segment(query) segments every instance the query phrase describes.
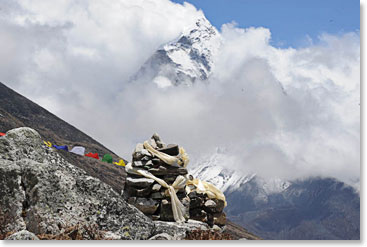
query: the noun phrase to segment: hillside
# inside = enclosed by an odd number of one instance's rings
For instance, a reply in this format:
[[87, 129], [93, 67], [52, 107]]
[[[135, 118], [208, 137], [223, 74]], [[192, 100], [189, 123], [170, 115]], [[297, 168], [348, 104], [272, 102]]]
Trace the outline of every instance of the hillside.
[[[43, 108], [9, 88], [0, 82], [0, 132], [5, 132], [12, 129], [20, 127], [29, 127], [38, 131], [43, 139], [49, 141], [54, 144], [61, 145], [67, 145], [72, 146], [77, 145], [84, 146], [87, 152], [97, 152], [102, 155], [108, 153], [112, 155], [115, 159], [120, 159], [116, 154], [95, 140]], [[124, 169], [120, 167], [90, 158], [82, 157], [66, 152], [59, 152], [67, 161], [84, 170], [90, 175], [98, 178], [102, 181], [110, 185], [116, 192], [120, 193], [123, 187], [126, 174]]]
[[[97, 152], [101, 154], [110, 153], [115, 159], [119, 159], [119, 157], [101, 144], [79, 130], [18, 93], [1, 83], [0, 84], [0, 132], [6, 132], [12, 129], [23, 127], [29, 127], [37, 131], [40, 135], [42, 139], [50, 141], [59, 145], [80, 145], [86, 147], [86, 152]], [[121, 191], [124, 187], [126, 175], [125, 169], [121, 167], [96, 160], [91, 158], [79, 156], [72, 153], [61, 151], [57, 151], [57, 155], [61, 157], [63, 164], [71, 164], [83, 170], [85, 174], [98, 179], [109, 186], [114, 190], [113, 196], [121, 195]], [[231, 235], [233, 239], [261, 239], [243, 228], [228, 221], [225, 232]]]

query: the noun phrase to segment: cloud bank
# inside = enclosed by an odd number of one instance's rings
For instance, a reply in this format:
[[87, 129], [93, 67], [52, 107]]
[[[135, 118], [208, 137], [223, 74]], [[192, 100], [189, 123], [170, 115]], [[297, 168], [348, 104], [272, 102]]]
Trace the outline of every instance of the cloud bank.
[[286, 179], [303, 178], [309, 176], [331, 176], [358, 187], [360, 172], [360, 52], [359, 32], [336, 35], [323, 34], [307, 47], [282, 49], [270, 46], [271, 32], [265, 28], [239, 28], [233, 23], [223, 25], [220, 31], [223, 38], [223, 44], [215, 60], [215, 67], [209, 83], [197, 83], [192, 87], [158, 88], [155, 83], [141, 84], [126, 83], [129, 79], [160, 45], [176, 38], [186, 26], [190, 25], [203, 13], [190, 4], [176, 4], [166, 0], [140, 1], [12, 1], [4, 0], [0, 12], [0, 81], [13, 88], [92, 136], [122, 156], [129, 157], [136, 143], [144, 140], [154, 132], [158, 132], [166, 142], [176, 142], [183, 145], [191, 156], [191, 166], [202, 157], [214, 153], [217, 147], [225, 148], [229, 163], [223, 165], [244, 173], [256, 173], [266, 178], [271, 177]]

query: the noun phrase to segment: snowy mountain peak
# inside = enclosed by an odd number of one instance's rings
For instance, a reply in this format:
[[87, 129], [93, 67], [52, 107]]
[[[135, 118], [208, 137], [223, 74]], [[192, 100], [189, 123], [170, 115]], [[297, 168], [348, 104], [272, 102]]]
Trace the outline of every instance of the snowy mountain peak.
[[243, 172], [237, 167], [235, 167], [236, 161], [225, 149], [217, 148], [216, 152], [212, 155], [206, 156], [199, 160], [196, 164], [189, 167], [190, 171], [193, 176], [211, 183], [224, 192], [229, 192], [241, 190], [245, 185], [250, 183], [256, 185], [258, 191], [266, 197], [267, 195], [281, 192], [287, 189], [291, 184], [290, 182], [279, 179], [278, 178], [266, 179], [260, 177], [255, 173], [249, 173], [247, 174]]
[[183, 84], [190, 85], [198, 80], [205, 80], [209, 77], [214, 65], [215, 57], [218, 51], [222, 41], [220, 34], [210, 23], [205, 17], [200, 17], [193, 25], [186, 28], [177, 39], [166, 44], [161, 47], [151, 56], [134, 77], [133, 80], [156, 83], [158, 87], [165, 87]]
[[234, 160], [231, 159], [231, 156], [227, 155], [226, 152], [220, 149], [218, 149], [213, 155], [204, 157], [198, 161], [196, 165], [190, 167], [190, 171], [194, 177], [210, 182], [214, 185], [219, 189], [224, 192], [228, 190], [232, 191], [240, 188], [242, 184], [244, 184], [252, 180], [256, 177], [256, 174], [245, 175], [236, 171], [236, 170], [232, 168]]

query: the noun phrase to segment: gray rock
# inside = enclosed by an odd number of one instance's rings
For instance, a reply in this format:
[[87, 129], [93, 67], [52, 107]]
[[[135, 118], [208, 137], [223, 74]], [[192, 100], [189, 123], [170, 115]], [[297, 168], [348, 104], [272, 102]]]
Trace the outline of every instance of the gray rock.
[[33, 233], [26, 230], [22, 230], [20, 231], [15, 233], [11, 235], [4, 239], [7, 240], [39, 240], [39, 238]]
[[147, 156], [143, 156], [140, 160], [141, 161], [145, 162], [145, 163], [151, 160], [151, 157]]
[[150, 218], [155, 221], [160, 219], [160, 216], [158, 215], [150, 215]]
[[133, 156], [132, 154], [134, 160], [140, 160], [143, 156], [142, 151], [144, 148], [143, 144], [142, 143], [138, 143], [136, 146], [135, 151], [134, 149]]
[[133, 163], [133, 167], [143, 167], [144, 165], [142, 161], [134, 161]]
[[154, 133], [152, 137], [150, 137], [156, 141], [161, 141], [161, 139], [157, 133]]
[[104, 233], [103, 238], [105, 240], [121, 240], [121, 236], [118, 235], [112, 232], [108, 231]]
[[190, 198], [186, 196], [185, 196], [181, 201], [183, 205], [185, 208], [185, 212], [184, 216], [187, 221], [190, 217], [190, 212], [189, 214], [190, 208]]
[[124, 191], [124, 196], [125, 198], [134, 197], [147, 197], [151, 192], [151, 187], [147, 187], [140, 189], [135, 188], [130, 186], [127, 186]]
[[133, 151], [137, 153], [142, 151], [144, 149], [144, 145], [142, 143], [138, 143], [136, 146], [135, 150]]
[[212, 229], [213, 231], [217, 231], [222, 232], [222, 229], [217, 225], [213, 225]]
[[163, 167], [164, 166], [160, 166], [157, 168], [152, 168], [148, 170], [151, 173], [156, 176], [165, 175], [167, 171], [167, 168]]
[[141, 154], [149, 157], [152, 157], [152, 155], [148, 150], [144, 149], [141, 151]]
[[165, 148], [166, 146], [167, 145], [163, 142], [161, 141], [156, 141], [157, 147], [160, 148]]
[[149, 169], [154, 167], [153, 162], [150, 160], [149, 160], [144, 164], [144, 168], [145, 166], [148, 170]]
[[198, 193], [195, 191], [193, 191], [188, 194], [188, 195], [190, 199], [194, 199], [194, 198], [198, 197]]
[[155, 200], [148, 198], [137, 198], [134, 205], [141, 211], [145, 214], [151, 215], [155, 213], [159, 205], [159, 203]]
[[175, 240], [174, 237], [169, 235], [170, 234], [165, 233], [162, 233], [158, 234], [148, 239], [151, 240]]
[[212, 200], [207, 200], [204, 205], [205, 205], [205, 207], [211, 208], [215, 208], [216, 207], [216, 203]]
[[131, 197], [127, 199], [127, 202], [130, 204], [134, 205], [135, 203], [137, 198], [135, 197]]
[[214, 219], [214, 224], [221, 226], [225, 225], [226, 223], [226, 215], [223, 211], [222, 213], [217, 213], [213, 215]]
[[153, 179], [145, 178], [135, 178], [127, 177], [126, 180], [126, 185], [124, 186], [130, 186], [136, 188], [143, 188], [150, 187], [155, 181]]
[[154, 235], [160, 234], [161, 233], [165, 233], [171, 236], [174, 236], [175, 239], [180, 240], [184, 239], [186, 235], [186, 232], [191, 231], [198, 230], [196, 229], [205, 230], [209, 230], [210, 228], [207, 224], [199, 221], [191, 220], [191, 219], [186, 222], [181, 224], [178, 224], [174, 222], [158, 221], [154, 221], [155, 225]]
[[155, 199], [159, 200], [163, 198], [163, 196], [161, 192], [155, 192], [153, 193], [152, 193], [150, 197], [153, 199]]
[[161, 185], [156, 183], [156, 184], [153, 185], [152, 190], [152, 191], [157, 192], [161, 190], [162, 186]]
[[219, 213], [223, 211], [225, 203], [223, 200], [215, 199], [211, 199], [216, 203], [215, 212]]
[[162, 175], [167, 177], [172, 176], [184, 175], [188, 174], [187, 168], [168, 166], [170, 165], [161, 165], [157, 168], [153, 168], [149, 169], [149, 173], [150, 172], [154, 175], [158, 176], [162, 176]]
[[195, 208], [199, 208], [203, 207], [204, 203], [204, 200], [202, 198], [198, 197], [193, 197], [191, 194], [190, 207], [190, 208], [194, 209]]
[[205, 211], [212, 213], [214, 213], [216, 210], [217, 204], [212, 200], [208, 200], [204, 203], [204, 207]]
[[63, 159], [56, 150], [47, 148], [37, 132], [28, 128], [20, 128], [9, 131], [6, 136], [1, 138], [0, 145], [0, 150], [8, 150], [6, 155], [1, 154], [0, 161], [0, 234], [14, 231], [27, 230], [36, 234], [59, 234], [66, 228], [79, 224], [88, 225], [97, 225], [100, 231], [109, 231], [119, 236], [123, 239], [147, 239], [151, 236], [154, 229], [154, 223], [140, 211], [123, 200], [123, 198], [108, 185], [95, 178], [87, 176], [85, 172]]
[[171, 144], [167, 145], [167, 147], [158, 149], [158, 151], [159, 151], [172, 156], [177, 156], [179, 153], [179, 149], [178, 145], [174, 144]]
[[170, 201], [165, 199], [161, 201], [160, 210], [160, 219], [164, 221], [174, 221], [174, 219], [172, 209], [172, 205]]
[[151, 159], [153, 163], [154, 167], [154, 168], [158, 168], [159, 166], [163, 164], [163, 162], [158, 158], [155, 158]]
[[195, 209], [191, 209], [190, 212], [190, 218], [194, 220], [205, 222], [209, 221], [208, 220], [207, 217], [207, 213], [203, 210], [201, 208], [197, 208]]

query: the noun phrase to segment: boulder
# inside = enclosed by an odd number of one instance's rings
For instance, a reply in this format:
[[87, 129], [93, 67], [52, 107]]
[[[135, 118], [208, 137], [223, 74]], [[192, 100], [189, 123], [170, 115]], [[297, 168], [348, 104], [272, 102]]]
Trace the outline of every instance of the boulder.
[[[116, 192], [108, 185], [93, 177], [89, 176], [82, 170], [63, 159], [57, 151], [44, 146], [41, 138], [37, 132], [28, 128], [19, 128], [7, 132], [6, 136], [0, 138], [0, 150], [7, 150], [5, 154], [0, 153], [0, 234], [16, 231], [27, 230], [36, 234], [59, 234], [65, 229], [79, 224], [88, 225], [96, 225], [100, 231], [109, 231], [119, 236], [123, 239], [147, 239], [151, 236], [154, 229], [154, 222], [136, 208], [130, 205]], [[122, 230], [124, 226], [130, 229], [128, 233]]]

